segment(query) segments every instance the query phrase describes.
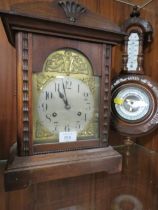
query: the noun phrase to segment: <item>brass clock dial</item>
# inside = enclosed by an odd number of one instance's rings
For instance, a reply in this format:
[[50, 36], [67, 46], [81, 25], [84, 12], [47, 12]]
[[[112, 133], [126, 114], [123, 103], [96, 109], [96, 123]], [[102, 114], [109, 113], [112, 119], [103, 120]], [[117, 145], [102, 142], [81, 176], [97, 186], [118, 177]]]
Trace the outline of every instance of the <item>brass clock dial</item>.
[[33, 82], [34, 92], [34, 139], [36, 142], [44, 140], [45, 141], [62, 142], [62, 138], [60, 139], [61, 134], [65, 135], [66, 142], [79, 140], [85, 139], [84, 140], [91, 138], [91, 139], [98, 138], [99, 134], [98, 128], [99, 126], [99, 78], [92, 75], [92, 68], [90, 63], [86, 57], [82, 53], [68, 48], [64, 49], [58, 50], [49, 55], [44, 65], [43, 70], [41, 73], [34, 74]]
[[38, 104], [37, 110], [40, 122], [50, 132], [59, 133], [57, 132], [63, 131], [67, 132], [68, 131], [75, 131], [79, 132], [83, 130], [91, 119], [92, 119], [94, 111], [94, 101], [93, 96], [88, 86], [84, 84], [81, 80], [76, 79], [67, 77], [58, 77], [48, 83], [42, 90], [39, 96], [37, 104]]

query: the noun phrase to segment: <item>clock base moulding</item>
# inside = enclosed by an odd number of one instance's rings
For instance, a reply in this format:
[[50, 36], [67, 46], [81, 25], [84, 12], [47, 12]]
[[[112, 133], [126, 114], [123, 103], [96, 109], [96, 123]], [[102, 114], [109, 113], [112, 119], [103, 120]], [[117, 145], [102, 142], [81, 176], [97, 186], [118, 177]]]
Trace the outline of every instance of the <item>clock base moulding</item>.
[[26, 156], [20, 157], [16, 155], [16, 149], [15, 144], [12, 149], [5, 173], [5, 190], [8, 191], [23, 189], [35, 184], [54, 180], [67, 178], [79, 176], [87, 174], [96, 173], [105, 171], [107, 174], [111, 174], [116, 173], [121, 171], [122, 167], [122, 156], [110, 146], [103, 148], [97, 148], [73, 151], [54, 153], [37, 155], [33, 156]]

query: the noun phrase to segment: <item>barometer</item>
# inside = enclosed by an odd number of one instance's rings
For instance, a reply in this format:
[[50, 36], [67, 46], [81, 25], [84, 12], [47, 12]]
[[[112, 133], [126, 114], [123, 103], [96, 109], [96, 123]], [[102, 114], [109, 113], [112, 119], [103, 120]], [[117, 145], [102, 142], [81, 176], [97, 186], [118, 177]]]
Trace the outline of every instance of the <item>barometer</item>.
[[158, 87], [156, 83], [149, 77], [144, 75], [143, 63], [144, 55], [143, 57], [144, 48], [147, 44], [151, 42], [152, 36], [152, 27], [150, 23], [144, 19], [140, 18], [140, 12], [137, 6], [134, 6], [130, 18], [126, 20], [122, 26], [122, 30], [127, 33], [124, 42], [123, 65], [122, 70], [119, 76], [113, 80], [112, 85], [112, 126], [119, 132], [123, 135], [127, 137], [135, 137], [139, 136], [144, 135], [152, 131], [157, 127], [158, 121]]

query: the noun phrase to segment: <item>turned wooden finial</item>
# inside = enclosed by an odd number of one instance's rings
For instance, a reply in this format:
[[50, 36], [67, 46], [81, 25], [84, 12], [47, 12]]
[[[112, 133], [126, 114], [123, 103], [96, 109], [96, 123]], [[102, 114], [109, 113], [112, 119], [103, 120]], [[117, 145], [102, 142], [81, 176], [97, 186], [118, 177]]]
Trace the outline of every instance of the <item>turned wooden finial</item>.
[[133, 8], [133, 10], [131, 14], [130, 13], [130, 17], [139, 17], [140, 15], [140, 9], [136, 4]]

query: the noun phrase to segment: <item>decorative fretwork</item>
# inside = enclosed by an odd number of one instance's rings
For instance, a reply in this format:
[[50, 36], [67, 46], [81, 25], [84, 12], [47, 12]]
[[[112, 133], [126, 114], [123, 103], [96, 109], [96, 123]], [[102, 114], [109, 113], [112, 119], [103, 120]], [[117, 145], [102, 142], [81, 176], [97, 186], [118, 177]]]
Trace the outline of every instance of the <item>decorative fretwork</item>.
[[28, 33], [23, 33], [22, 36], [22, 63], [23, 81], [23, 116], [23, 151], [24, 155], [28, 155], [29, 153], [29, 131], [30, 133], [29, 126], [29, 72], [28, 74], [29, 68], [29, 63], [28, 46]]
[[86, 8], [79, 4], [74, 0], [60, 0], [58, 4], [63, 8], [67, 18], [70, 20], [68, 21], [75, 22], [76, 22], [76, 21], [80, 16], [82, 14], [86, 12]]

